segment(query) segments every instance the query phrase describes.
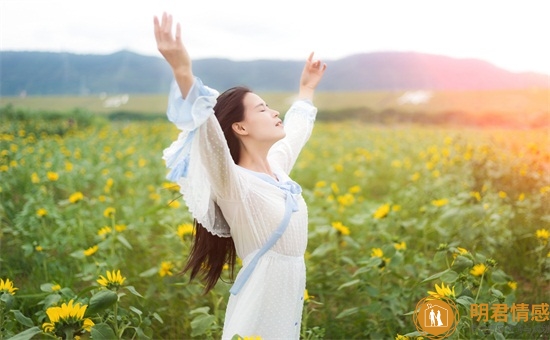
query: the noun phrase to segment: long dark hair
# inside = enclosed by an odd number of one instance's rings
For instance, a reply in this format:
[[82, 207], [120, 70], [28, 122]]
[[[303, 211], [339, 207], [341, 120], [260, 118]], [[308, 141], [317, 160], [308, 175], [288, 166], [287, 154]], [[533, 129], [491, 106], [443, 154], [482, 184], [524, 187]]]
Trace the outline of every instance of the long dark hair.
[[[186, 264], [183, 270], [183, 274], [190, 270], [190, 280], [192, 280], [198, 275], [205, 284], [204, 294], [208, 293], [215, 285], [219, 279], [223, 270], [225, 264], [229, 264], [230, 276], [232, 280], [234, 276], [234, 268], [236, 260], [236, 252], [234, 242], [232, 237], [220, 237], [212, 234], [205, 229], [201, 224], [194, 220], [194, 224], [195, 234], [193, 244]], [[214, 108], [215, 115], [218, 120], [228, 145], [233, 161], [238, 164], [240, 157], [240, 143], [232, 128], [233, 123], [242, 121], [244, 118], [244, 96], [252, 90], [245, 87], [239, 86], [227, 90], [220, 95]]]

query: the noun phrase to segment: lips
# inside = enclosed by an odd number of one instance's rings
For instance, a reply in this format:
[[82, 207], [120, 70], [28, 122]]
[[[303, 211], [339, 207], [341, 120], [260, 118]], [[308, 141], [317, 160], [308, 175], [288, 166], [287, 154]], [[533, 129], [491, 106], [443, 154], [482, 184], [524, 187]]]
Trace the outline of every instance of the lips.
[[283, 122], [282, 121], [278, 121], [280, 122], [277, 122], [276, 126], [279, 127], [279, 126], [283, 126]]

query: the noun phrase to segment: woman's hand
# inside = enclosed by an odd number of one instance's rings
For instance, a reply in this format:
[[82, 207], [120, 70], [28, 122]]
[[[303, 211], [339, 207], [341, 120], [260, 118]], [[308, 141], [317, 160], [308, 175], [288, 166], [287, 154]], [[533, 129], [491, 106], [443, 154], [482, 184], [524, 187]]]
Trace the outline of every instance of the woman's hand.
[[157, 47], [159, 51], [172, 68], [173, 73], [182, 93], [183, 98], [185, 98], [193, 83], [192, 64], [191, 59], [181, 39], [181, 27], [178, 22], [176, 26], [175, 36], [172, 35], [172, 25], [173, 19], [171, 14], [163, 13], [161, 21], [155, 16], [154, 19], [154, 32], [157, 44]]
[[319, 60], [313, 60], [313, 51], [309, 56], [303, 69], [300, 81], [300, 86], [299, 99], [307, 99], [312, 100], [314, 92], [316, 88], [323, 76], [326, 69], [327, 65]]

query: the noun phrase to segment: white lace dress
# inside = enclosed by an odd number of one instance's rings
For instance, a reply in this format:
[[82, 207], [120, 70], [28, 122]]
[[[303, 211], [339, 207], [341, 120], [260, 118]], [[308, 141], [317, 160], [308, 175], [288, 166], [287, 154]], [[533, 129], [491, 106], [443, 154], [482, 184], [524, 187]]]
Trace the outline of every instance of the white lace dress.
[[[309, 101], [296, 101], [284, 117], [286, 137], [275, 144], [269, 152], [268, 160], [279, 182], [272, 180], [270, 176], [248, 170], [237, 165], [233, 162], [222, 131], [213, 111], [218, 92], [203, 85], [199, 78], [195, 78], [195, 83], [184, 101], [177, 86], [173, 83], [169, 100], [168, 117], [182, 131], [176, 141], [164, 151], [164, 158], [171, 171], [168, 177], [178, 183], [187, 205], [194, 218], [212, 233], [221, 237], [233, 237], [237, 254], [243, 261], [243, 267], [237, 275], [236, 283], [257, 252], [264, 246], [278, 227], [286, 212], [286, 192], [278, 186], [287, 183], [292, 183], [288, 175], [305, 143], [311, 134], [317, 110]], [[307, 242], [307, 230], [308, 222], [307, 207], [300, 193], [292, 195], [297, 211], [291, 212], [289, 225], [276, 243], [262, 256], [238, 293], [232, 293], [229, 298], [224, 325], [223, 338], [230, 339], [236, 334], [243, 336], [260, 336], [264, 339], [299, 339], [306, 276], [304, 258]]]

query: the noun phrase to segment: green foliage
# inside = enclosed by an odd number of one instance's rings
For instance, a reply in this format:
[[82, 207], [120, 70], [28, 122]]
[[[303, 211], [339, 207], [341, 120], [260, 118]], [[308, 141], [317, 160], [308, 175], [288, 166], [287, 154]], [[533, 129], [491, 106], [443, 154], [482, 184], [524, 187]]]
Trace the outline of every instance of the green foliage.
[[[291, 176], [302, 185], [310, 216], [308, 251], [306, 255], [309, 299], [305, 303], [301, 337], [305, 339], [338, 338], [394, 338], [398, 333], [414, 337], [415, 328], [410, 313], [418, 301], [439, 286], [453, 287], [461, 318], [456, 336], [470, 338], [496, 337], [521, 338], [521, 329], [535, 324], [480, 322], [468, 316], [472, 303], [548, 303], [549, 266], [550, 192], [548, 134], [543, 130], [470, 130], [457, 128], [437, 129], [411, 125], [383, 126], [344, 121], [318, 123]], [[3, 293], [0, 302], [3, 338], [29, 339], [42, 334], [42, 325], [48, 321], [47, 309], [72, 301], [88, 306], [86, 315], [95, 325], [83, 334], [97, 338], [220, 338], [222, 330], [229, 285], [221, 281], [208, 295], [202, 295], [203, 285], [178, 275], [189, 251], [192, 220], [181, 201], [177, 186], [165, 182], [165, 169], [161, 159], [162, 151], [178, 134], [169, 123], [128, 120], [113, 122], [85, 118], [59, 132], [49, 125], [67, 120], [71, 113], [42, 119], [28, 112], [10, 113], [0, 127], [0, 205], [1, 279], [10, 278], [18, 289], [14, 295]], [[487, 270], [480, 275], [475, 271], [482, 263]], [[111, 283], [105, 287], [98, 282], [101, 276]], [[125, 280], [112, 276], [119, 268]]]

